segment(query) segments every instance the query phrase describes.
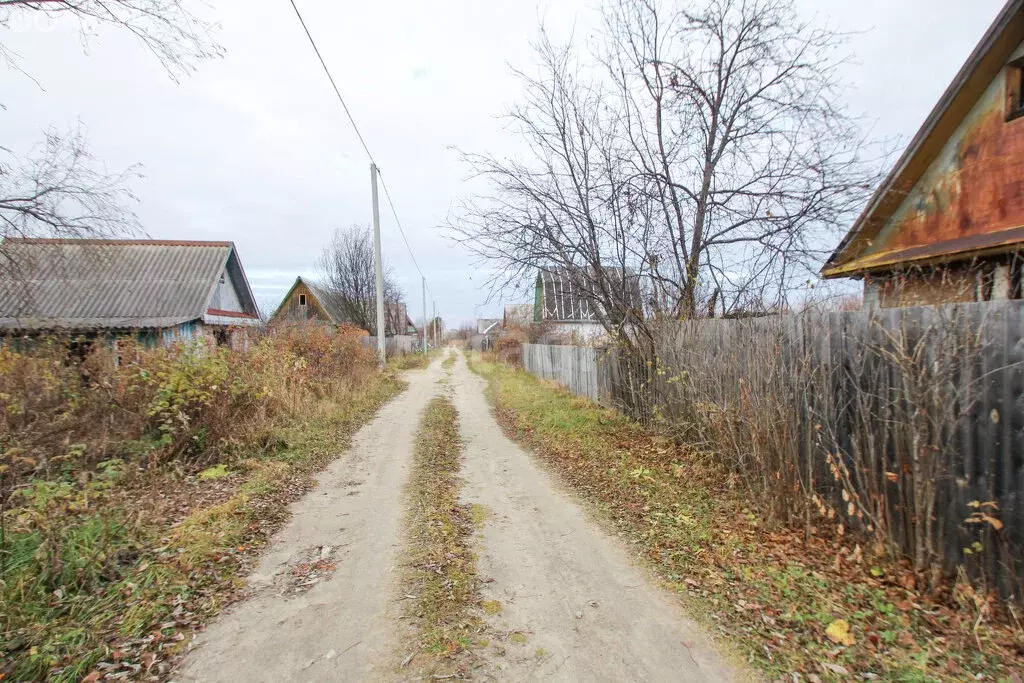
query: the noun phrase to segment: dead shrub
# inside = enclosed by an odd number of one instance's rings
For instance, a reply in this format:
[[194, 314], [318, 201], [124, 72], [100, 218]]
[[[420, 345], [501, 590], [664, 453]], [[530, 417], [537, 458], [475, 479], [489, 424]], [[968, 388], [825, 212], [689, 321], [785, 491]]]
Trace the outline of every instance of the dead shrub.
[[147, 468], [172, 461], [192, 470], [230, 459], [240, 448], [255, 443], [273, 420], [295, 415], [314, 400], [363, 382], [377, 369], [371, 353], [361, 346], [357, 332], [308, 326], [278, 330], [255, 341], [247, 352], [200, 343], [179, 343], [167, 348], [148, 349], [131, 340], [96, 344], [83, 356], [69, 353], [67, 341], [54, 338], [23, 343], [20, 351], [8, 344], [0, 347], [0, 498], [31, 477], [49, 478], [95, 469], [100, 463], [116, 458]]

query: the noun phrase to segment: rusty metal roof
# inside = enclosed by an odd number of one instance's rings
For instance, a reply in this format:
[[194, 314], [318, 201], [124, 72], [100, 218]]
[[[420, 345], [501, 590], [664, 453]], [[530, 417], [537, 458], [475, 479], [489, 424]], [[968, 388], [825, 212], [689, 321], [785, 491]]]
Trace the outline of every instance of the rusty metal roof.
[[[868, 205], [823, 267], [822, 274], [826, 277], [843, 277], [870, 269], [870, 265], [861, 263], [859, 258], [881, 231], [887, 221], [899, 208], [907, 194], [921, 178], [938, 155], [949, 138], [971, 110], [980, 95], [1005, 67], [1007, 62], [1024, 38], [1024, 0], [1008, 0], [931, 112], [887, 177], [872, 197]], [[938, 256], [943, 254], [944, 248], [936, 245], [934, 250]]]
[[11, 239], [0, 244], [0, 328], [85, 330], [99, 328], [162, 328], [204, 318], [221, 273], [228, 271], [235, 283], [245, 314], [259, 315], [233, 243], [184, 241]]

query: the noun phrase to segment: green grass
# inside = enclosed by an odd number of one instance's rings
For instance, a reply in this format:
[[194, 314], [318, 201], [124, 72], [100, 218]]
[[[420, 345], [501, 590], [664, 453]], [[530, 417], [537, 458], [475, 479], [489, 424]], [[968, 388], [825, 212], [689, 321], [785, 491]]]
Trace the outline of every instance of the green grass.
[[449, 352], [446, 357], [442, 364], [442, 368], [447, 371], [451, 370], [456, 362], [457, 357], [454, 352]]
[[170, 511], [147, 505], [147, 496], [181, 488], [173, 470], [151, 473], [142, 483], [125, 475], [118, 461], [107, 463], [89, 480], [36, 481], [11, 501], [17, 507], [6, 514], [0, 592], [0, 679], [17, 680], [79, 681], [103, 661], [136, 679], [145, 671], [165, 678], [167, 661], [188, 642], [191, 632], [236, 597], [245, 564], [285, 519], [288, 503], [312, 485], [314, 474], [346, 447], [352, 432], [405, 386], [391, 375], [379, 375], [379, 380], [341, 397], [327, 398], [311, 409], [307, 419], [275, 428], [272, 450], [252, 450], [250, 459], [238, 462], [239, 483], [228, 483], [227, 468], [213, 467], [196, 476], [196, 486], [228, 486], [221, 501], [193, 512], [172, 529]]
[[423, 676], [462, 676], [468, 672], [467, 655], [474, 645], [482, 623], [474, 609], [479, 600], [475, 556], [471, 547], [474, 530], [474, 516], [472, 508], [459, 502], [461, 446], [457, 411], [446, 396], [438, 396], [430, 402], [424, 414], [417, 437], [414, 463], [409, 488], [410, 511], [407, 522], [406, 574], [404, 592], [416, 598], [407, 603], [406, 613], [416, 628], [416, 656], [411, 663], [412, 668]]
[[[873, 674], [885, 680], [961, 680], [980, 673], [992, 680], [1006, 680], [1024, 648], [1021, 631], [983, 620], [975, 631], [975, 609], [935, 602], [900, 583], [907, 573], [898, 566], [881, 565], [885, 560], [853, 559], [856, 539], [809, 538], [771, 522], [746, 505], [742, 493], [705, 453], [697, 455], [646, 432], [628, 419], [521, 371], [474, 357], [470, 367], [488, 380], [496, 415], [509, 436], [529, 446], [593, 505], [596, 511], [678, 593], [690, 612], [712, 632], [724, 635], [738, 655], [771, 678], [815, 675], [826, 681], [843, 677], [821, 663], [836, 665], [854, 674]], [[825, 636], [827, 627], [838, 618], [848, 621], [856, 644], [842, 647]]]

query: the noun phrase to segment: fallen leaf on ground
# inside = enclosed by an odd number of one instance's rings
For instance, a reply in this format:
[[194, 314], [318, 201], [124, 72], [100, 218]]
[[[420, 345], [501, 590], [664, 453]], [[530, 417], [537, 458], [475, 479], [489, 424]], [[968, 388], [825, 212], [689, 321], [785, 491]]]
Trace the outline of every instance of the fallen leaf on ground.
[[856, 644], [856, 639], [850, 632], [850, 627], [847, 621], [842, 619], [838, 619], [829, 624], [826, 630], [826, 634], [830, 640], [840, 645], [851, 646]]

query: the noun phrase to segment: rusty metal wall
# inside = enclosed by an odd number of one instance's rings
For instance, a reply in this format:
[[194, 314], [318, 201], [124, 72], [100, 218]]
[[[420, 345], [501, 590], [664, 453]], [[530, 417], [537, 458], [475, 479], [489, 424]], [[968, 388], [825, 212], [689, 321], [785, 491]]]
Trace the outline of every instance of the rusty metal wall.
[[[969, 249], [972, 238], [978, 240], [988, 235], [1024, 226], [1024, 117], [1007, 121], [1006, 96], [1006, 74], [1000, 73], [954, 134], [930, 169], [912, 190], [861, 259], [876, 266], [887, 264], [885, 254], [918, 247], [926, 248], [920, 253], [927, 255], [929, 246], [937, 253], [942, 251], [942, 243], [954, 240], [964, 240], [963, 246]], [[1019, 244], [1020, 235], [1008, 233], [1007, 239]]]

